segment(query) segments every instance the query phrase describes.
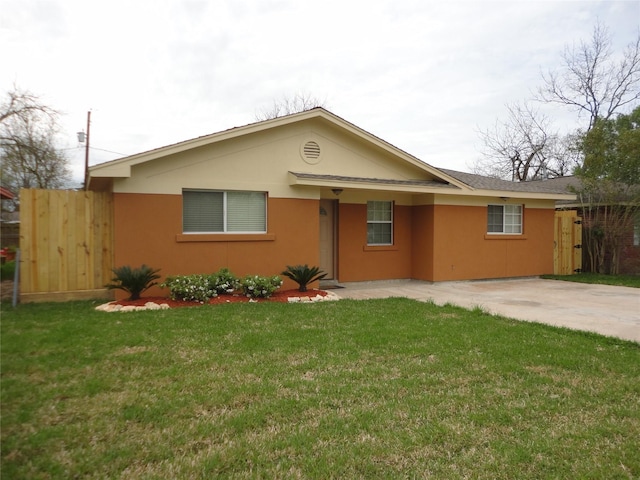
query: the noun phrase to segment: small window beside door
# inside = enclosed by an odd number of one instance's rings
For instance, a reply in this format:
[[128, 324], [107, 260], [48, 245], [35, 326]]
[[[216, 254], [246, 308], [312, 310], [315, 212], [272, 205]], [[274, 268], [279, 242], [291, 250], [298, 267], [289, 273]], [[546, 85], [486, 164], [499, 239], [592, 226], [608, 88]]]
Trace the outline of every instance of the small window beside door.
[[393, 245], [393, 202], [389, 201], [367, 201], [367, 245]]

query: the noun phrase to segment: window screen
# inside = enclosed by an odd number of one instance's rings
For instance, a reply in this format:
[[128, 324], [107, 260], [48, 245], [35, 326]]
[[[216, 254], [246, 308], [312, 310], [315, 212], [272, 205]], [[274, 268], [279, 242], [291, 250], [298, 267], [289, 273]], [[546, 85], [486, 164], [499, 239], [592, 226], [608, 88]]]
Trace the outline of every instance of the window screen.
[[389, 201], [369, 201], [367, 204], [367, 245], [393, 245], [393, 203]]
[[183, 230], [186, 233], [201, 232], [224, 232], [224, 196], [223, 192], [183, 191]]
[[522, 205], [489, 205], [488, 210], [487, 233], [494, 233], [517, 234], [522, 234]]
[[261, 192], [229, 191], [231, 192], [211, 191], [183, 190], [183, 233], [207, 233], [244, 232], [249, 233], [266, 232], [266, 194]]

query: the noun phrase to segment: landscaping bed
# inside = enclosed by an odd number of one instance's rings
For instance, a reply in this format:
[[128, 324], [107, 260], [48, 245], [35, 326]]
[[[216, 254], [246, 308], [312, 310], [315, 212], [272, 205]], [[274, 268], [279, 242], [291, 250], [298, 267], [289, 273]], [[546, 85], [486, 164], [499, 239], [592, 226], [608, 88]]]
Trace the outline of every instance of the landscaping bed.
[[[332, 293], [322, 290], [310, 290], [306, 292], [301, 292], [297, 289], [290, 289], [288, 290], [274, 292], [269, 298], [253, 298], [240, 294], [224, 294], [211, 298], [205, 302], [174, 300], [168, 297], [162, 297], [158, 296], [150, 297], [145, 297], [135, 300], [131, 300], [125, 299], [107, 303], [99, 306], [95, 309], [105, 311], [133, 311], [147, 309], [162, 309], [171, 308], [194, 307], [205, 305], [217, 305], [233, 303], [263, 303], [268, 302], [275, 303], [311, 303], [321, 301], [337, 300], [339, 297]], [[127, 308], [123, 310], [124, 307], [136, 307], [134, 308]]]

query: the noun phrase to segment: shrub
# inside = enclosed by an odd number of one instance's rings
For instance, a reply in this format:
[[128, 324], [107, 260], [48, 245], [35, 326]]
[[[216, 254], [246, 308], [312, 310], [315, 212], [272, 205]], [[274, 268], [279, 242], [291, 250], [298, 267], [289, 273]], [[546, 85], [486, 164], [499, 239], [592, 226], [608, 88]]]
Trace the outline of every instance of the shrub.
[[226, 267], [213, 274], [209, 275], [200, 274], [169, 276], [160, 286], [164, 288], [169, 288], [171, 299], [176, 300], [206, 302], [219, 294], [231, 294], [238, 290], [248, 297], [253, 298], [269, 298], [283, 283], [279, 276], [263, 277], [255, 275], [249, 275], [240, 280], [231, 272]]
[[230, 294], [239, 289], [241, 285], [239, 280], [228, 268], [223, 268], [211, 275], [209, 279], [212, 288], [219, 294], [223, 294], [225, 293]]
[[112, 270], [115, 275], [111, 280], [112, 283], [105, 285], [109, 289], [122, 289], [130, 294], [129, 300], [135, 300], [139, 299], [142, 292], [157, 284], [158, 283], [153, 281], [161, 277], [157, 273], [160, 269], [155, 270], [143, 264], [140, 268], [133, 269], [129, 266], [124, 266], [116, 268]]
[[160, 286], [163, 288], [169, 288], [170, 292], [170, 299], [175, 300], [206, 302], [210, 299], [217, 296], [215, 285], [212, 281], [213, 276], [197, 274], [191, 275], [184, 275], [168, 276]]
[[268, 298], [279, 288], [280, 288], [283, 282], [279, 276], [266, 277], [247, 275], [241, 281], [241, 288], [244, 295], [253, 298]]
[[7, 261], [7, 262], [3, 264], [0, 268], [0, 272], [1, 280], [13, 280], [15, 275], [15, 261]]
[[307, 292], [307, 285], [317, 280], [323, 279], [327, 274], [323, 272], [317, 267], [309, 267], [306, 263], [305, 265], [287, 266], [286, 270], [281, 273], [296, 282], [299, 286], [298, 290], [301, 292]]

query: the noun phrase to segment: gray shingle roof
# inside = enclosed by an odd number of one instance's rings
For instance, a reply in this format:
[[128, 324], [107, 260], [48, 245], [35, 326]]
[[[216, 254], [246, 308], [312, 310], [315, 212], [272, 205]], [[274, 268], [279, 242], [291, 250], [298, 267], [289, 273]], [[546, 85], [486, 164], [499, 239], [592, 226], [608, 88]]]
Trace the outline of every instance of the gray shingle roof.
[[445, 169], [439, 169], [440, 171], [466, 184], [475, 189], [509, 191], [516, 192], [539, 193], [548, 193], [571, 194], [567, 187], [569, 180], [575, 177], [563, 177], [564, 181], [556, 183], [556, 179], [525, 182], [515, 182], [499, 179], [463, 172]]

